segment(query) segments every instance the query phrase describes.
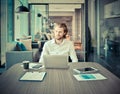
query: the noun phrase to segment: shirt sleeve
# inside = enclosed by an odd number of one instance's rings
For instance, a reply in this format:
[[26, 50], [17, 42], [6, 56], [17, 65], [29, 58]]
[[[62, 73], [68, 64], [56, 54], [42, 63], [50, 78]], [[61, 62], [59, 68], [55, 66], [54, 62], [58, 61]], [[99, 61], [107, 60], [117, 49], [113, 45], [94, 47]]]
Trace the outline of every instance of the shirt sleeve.
[[76, 55], [75, 49], [73, 43], [72, 41], [69, 47], [70, 47], [70, 57], [72, 60], [72, 62], [78, 62], [78, 59]]
[[45, 43], [43, 47], [43, 50], [40, 57], [39, 62], [40, 63], [44, 63], [44, 58], [43, 57], [44, 55], [48, 55], [48, 50], [47, 43]]

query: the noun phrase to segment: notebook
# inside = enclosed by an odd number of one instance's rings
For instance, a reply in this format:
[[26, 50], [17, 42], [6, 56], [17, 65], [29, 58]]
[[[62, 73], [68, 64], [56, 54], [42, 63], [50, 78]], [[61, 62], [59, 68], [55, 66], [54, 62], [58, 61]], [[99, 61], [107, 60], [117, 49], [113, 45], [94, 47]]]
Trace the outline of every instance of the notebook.
[[45, 68], [68, 68], [68, 56], [66, 55], [45, 55], [44, 58], [44, 62]]
[[22, 74], [22, 78], [21, 76], [19, 80], [22, 81], [43, 81], [44, 78], [46, 74], [46, 72], [26, 72], [23, 76]]
[[29, 69], [34, 69], [35, 70], [43, 68], [42, 64], [38, 63], [30, 63], [29, 65]]
[[98, 69], [97, 69], [93, 67], [83, 67], [85, 68], [81, 68], [73, 69], [74, 72], [83, 74], [87, 73], [85, 74], [90, 73], [94, 73], [98, 72]]

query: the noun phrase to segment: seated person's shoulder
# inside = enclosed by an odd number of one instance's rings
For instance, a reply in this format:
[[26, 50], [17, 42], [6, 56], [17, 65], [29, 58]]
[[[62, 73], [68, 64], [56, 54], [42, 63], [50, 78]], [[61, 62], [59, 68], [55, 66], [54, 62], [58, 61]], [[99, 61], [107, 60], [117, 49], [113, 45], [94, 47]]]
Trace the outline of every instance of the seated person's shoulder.
[[69, 40], [64, 39], [66, 40], [64, 41], [70, 44], [73, 44], [73, 41]]
[[45, 45], [48, 45], [52, 43], [52, 40], [49, 40], [45, 42]]

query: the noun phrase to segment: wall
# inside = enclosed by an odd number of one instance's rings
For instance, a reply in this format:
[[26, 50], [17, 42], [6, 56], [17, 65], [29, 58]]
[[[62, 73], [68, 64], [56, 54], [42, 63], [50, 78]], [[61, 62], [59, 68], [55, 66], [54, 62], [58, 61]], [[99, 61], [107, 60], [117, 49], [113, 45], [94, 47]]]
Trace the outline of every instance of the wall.
[[49, 16], [49, 17], [53, 22], [58, 23], [65, 23], [67, 25], [68, 29], [68, 34], [71, 35], [72, 35], [72, 16]]
[[[100, 3], [100, 45], [102, 49], [105, 45], [105, 40], [106, 38], [112, 40], [112, 41], [116, 41], [120, 42], [119, 39], [120, 41], [120, 23], [119, 25], [120, 21], [120, 16], [116, 17], [114, 17], [110, 16], [106, 18], [105, 9], [104, 7], [107, 5], [112, 3], [116, 1], [117, 0], [112, 0], [108, 1], [104, 0], [101, 0]], [[116, 7], [116, 9], [118, 8], [120, 7]], [[119, 1], [120, 3], [120, 0], [118, 0]], [[107, 12], [107, 9], [106, 10]]]
[[12, 42], [14, 39], [14, 14], [13, 16], [14, 12], [14, 0], [7, 0], [8, 2], [7, 7], [8, 5], [7, 12], [7, 23], [8, 21], [7, 28], [8, 28], [7, 33], [7, 40], [8, 42]]
[[56, 12], [51, 12], [50, 11], [49, 16], [53, 18], [54, 17], [60, 17], [61, 15], [62, 19], [61, 20], [59, 19], [55, 19], [55, 21], [59, 22], [60, 21], [67, 23], [69, 23], [69, 22], [64, 22], [66, 21], [67, 21], [67, 17], [71, 17], [70, 23], [72, 23], [71, 24], [67, 24], [68, 26], [69, 31], [70, 29], [69, 33], [70, 31], [70, 35], [72, 35], [72, 38], [71, 39], [75, 41], [78, 40], [81, 42], [81, 13], [80, 9], [76, 9], [79, 10], [79, 11], [74, 10], [76, 11], [66, 12], [58, 12], [60, 11]]
[[85, 0], [28, 0], [30, 4], [31, 2], [34, 3], [84, 3]]
[[[108, 32], [108, 28], [111, 27], [113, 28], [115, 33], [116, 33], [116, 40], [114, 41], [119, 41], [120, 39], [120, 23], [119, 25], [120, 21], [120, 17], [116, 17], [104, 18], [104, 6], [107, 4], [109, 4], [116, 1], [120, 1], [120, 0], [88, 0], [88, 8], [89, 6], [88, 11], [88, 25], [90, 28], [92, 39], [92, 46], [95, 47], [98, 45], [99, 47], [100, 45], [100, 48], [104, 49], [104, 44], [105, 46], [104, 40], [103, 38], [105, 34], [103, 33], [107, 30]], [[99, 2], [99, 7], [97, 11], [96, 3], [97, 5], [97, 3], [95, 2]], [[98, 37], [99, 35], [100, 40], [99, 38], [99, 43], [97, 43], [96, 37]], [[98, 27], [100, 32], [98, 35], [98, 29], [97, 29]], [[99, 20], [99, 22], [96, 21], [97, 17]], [[97, 13], [97, 12], [100, 14], [96, 16], [95, 16]], [[102, 50], [100, 51], [103, 53], [104, 53]], [[99, 25], [97, 28], [97, 24]], [[98, 11], [99, 10], [99, 13]]]
[[[14, 13], [14, 17], [15, 15], [14, 20], [14, 39], [20, 38], [24, 36], [28, 36], [29, 32], [28, 34], [28, 13]], [[21, 6], [21, 2], [20, 4], [19, 0], [14, 0], [15, 5], [14, 10], [15, 11], [18, 6]], [[23, 5], [27, 7], [28, 5], [27, 1], [28, 3], [28, 0], [20, 0], [23, 4]]]
[[92, 47], [96, 47], [97, 44], [95, 43], [97, 42], [96, 39], [96, 32], [95, 28], [96, 26], [95, 19], [96, 21], [95, 16], [95, 8], [96, 10], [95, 5], [95, 0], [88, 0], [88, 24], [90, 31], [91, 35], [91, 39]]
[[[120, 67], [119, 68], [120, 64], [120, 53], [119, 55], [120, 51], [120, 14], [115, 15], [117, 14], [115, 12], [117, 9], [119, 14], [120, 9], [120, 0], [100, 0], [100, 12], [99, 14], [100, 18], [99, 20], [100, 24], [99, 28], [100, 26], [100, 40], [99, 38], [100, 42], [100, 58], [104, 60], [105, 60], [106, 64], [106, 65], [110, 67], [110, 70], [112, 70], [112, 72], [119, 76], [120, 76], [120, 71], [119, 73]], [[114, 5], [114, 4], [116, 1], [119, 5], [119, 6]], [[110, 14], [108, 11], [111, 11]], [[107, 9], [106, 7], [107, 4]], [[109, 5], [111, 6], [108, 6]], [[107, 14], [106, 12], [107, 11]]]
[[[0, 39], [0, 66], [1, 64], [1, 37]], [[0, 11], [0, 28], [1, 26], [1, 9]], [[1, 35], [1, 27], [0, 29], [0, 37]], [[0, 2], [0, 7], [1, 5], [1, 0]]]
[[[73, 31], [71, 33], [73, 41], [75, 38], [75, 31], [74, 33], [75, 29], [75, 13], [73, 12], [61, 12], [63, 11], [59, 12], [60, 11], [56, 12], [49, 12], [49, 16], [52, 17], [56, 16], [55, 17], [59, 16], [60, 18], [60, 16], [63, 17], [72, 17], [71, 21], [72, 25], [71, 30]], [[58, 21], [57, 22], [61, 19], [57, 19]], [[68, 26], [68, 28], [69, 28], [69, 27]]]
[[47, 24], [48, 20], [47, 21], [48, 17], [48, 5], [46, 4], [40, 4], [42, 5], [36, 4], [31, 4], [29, 5], [31, 13], [30, 14], [29, 32], [32, 37], [33, 42], [35, 38], [36, 33], [38, 35], [39, 32], [41, 35], [39, 37], [40, 40], [44, 38], [43, 37], [42, 34], [46, 32], [47, 30], [48, 32], [48, 22]]
[[[99, 9], [100, 7], [99, 14], [99, 32], [100, 30], [99, 37], [99, 49], [98, 49], [100, 53], [100, 57], [103, 57], [104, 59], [108, 58], [108, 60], [111, 59], [109, 60], [111, 61], [106, 61], [108, 62], [115, 65], [116, 67], [117, 65], [118, 60], [119, 62], [119, 58], [120, 56], [117, 56], [113, 53], [117, 53], [115, 54], [119, 53], [120, 45], [119, 46], [120, 42], [120, 14], [118, 15], [113, 14], [114, 10], [120, 10], [120, 9], [119, 5], [118, 7], [111, 6], [107, 8], [106, 9], [106, 5], [107, 5], [111, 4], [110, 5], [117, 1], [119, 4], [120, 2], [120, 0], [108, 0], [110, 1], [106, 0], [108, 1], [104, 0], [102, 0], [98, 3], [100, 4]], [[107, 9], [109, 11], [112, 7], [113, 13], [112, 10], [110, 14], [108, 14], [110, 13], [106, 14]], [[110, 54], [107, 54], [110, 52], [112, 55], [112, 57], [110, 57]], [[106, 41], [107, 40], [109, 41]]]
[[81, 34], [82, 33], [84, 33], [80, 31], [82, 31], [81, 28], [81, 9], [75, 9], [75, 32], [74, 30], [75, 34], [75, 39], [76, 41], [80, 41], [81, 43], [81, 37], [82, 39]]
[[7, 36], [7, 6], [8, 0], [1, 0], [1, 23], [0, 21], [1, 25], [1, 37], [0, 35], [1, 41], [1, 64], [2, 66], [5, 62], [5, 54], [6, 50]]
[[[13, 11], [14, 5], [14, 1], [19, 3], [19, 1], [17, 0], [0, 0], [1, 4], [1, 8], [0, 13], [1, 11], [0, 15], [1, 13], [0, 17], [1, 15], [0, 19], [2, 20], [0, 20], [1, 28], [1, 34], [0, 36], [1, 40], [0, 38], [1, 42], [0, 41], [1, 49], [1, 62], [0, 66], [1, 65], [5, 64], [6, 60], [5, 55], [8, 48], [7, 47], [7, 43], [15, 41], [14, 40], [14, 33], [19, 35], [19, 27], [15, 29], [15, 32], [14, 29], [14, 9]], [[28, 34], [28, 21], [25, 20], [29, 18], [28, 17], [27, 15], [25, 19], [22, 19], [22, 27], [21, 27], [23, 32], [27, 32]], [[19, 25], [15, 23], [15, 26]], [[24, 25], [25, 27], [25, 28], [23, 27]], [[16, 17], [17, 19], [17, 16]]]

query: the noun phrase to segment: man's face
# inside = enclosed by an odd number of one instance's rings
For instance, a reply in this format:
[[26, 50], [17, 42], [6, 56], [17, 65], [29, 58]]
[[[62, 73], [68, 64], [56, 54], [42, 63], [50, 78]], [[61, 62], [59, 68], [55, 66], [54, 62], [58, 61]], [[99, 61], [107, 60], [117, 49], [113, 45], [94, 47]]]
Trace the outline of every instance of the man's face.
[[64, 34], [65, 36], [64, 29], [59, 27], [60, 26], [56, 26], [54, 30], [54, 33], [55, 39], [59, 40], [63, 39]]

